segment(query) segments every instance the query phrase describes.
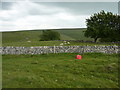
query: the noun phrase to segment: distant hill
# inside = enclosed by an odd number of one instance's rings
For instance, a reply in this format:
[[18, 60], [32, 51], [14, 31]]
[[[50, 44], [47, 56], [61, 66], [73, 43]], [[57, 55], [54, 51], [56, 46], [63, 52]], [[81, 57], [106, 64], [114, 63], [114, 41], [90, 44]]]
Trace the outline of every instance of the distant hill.
[[[18, 31], [6, 32], [2, 32], [2, 43], [5, 44], [14, 43], [12, 44], [16, 43], [20, 42], [18, 43], [23, 43], [29, 41], [33, 42], [33, 41], [38, 43], [40, 39], [40, 34], [41, 36], [42, 32], [41, 30], [29, 30], [25, 31]], [[93, 39], [84, 37], [84, 32], [83, 31], [87, 30], [84, 28], [80, 29], [61, 29], [57, 30], [61, 35], [61, 40], [84, 40], [84, 41], [88, 40], [93, 41], [91, 40]]]
[[81, 29], [67, 30], [56, 30], [62, 35], [68, 36], [75, 40], [82, 40], [86, 41], [87, 40], [92, 41], [92, 39], [90, 38], [86, 38], [84, 35], [84, 31], [87, 29], [85, 28], [81, 28]]

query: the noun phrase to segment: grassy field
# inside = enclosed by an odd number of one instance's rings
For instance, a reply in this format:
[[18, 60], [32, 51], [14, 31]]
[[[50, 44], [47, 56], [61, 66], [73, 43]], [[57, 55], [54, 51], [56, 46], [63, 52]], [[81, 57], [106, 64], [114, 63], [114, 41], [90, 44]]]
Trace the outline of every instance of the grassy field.
[[[64, 42], [62, 41], [38, 41], [40, 40], [40, 36], [42, 33], [42, 31], [37, 31], [38, 30], [34, 31], [24, 31], [8, 32], [3, 32], [2, 35], [2, 46], [54, 46], [52, 45], [58, 46], [62, 43]], [[82, 32], [86, 30], [87, 29], [83, 29], [79, 30], [57, 30], [61, 35], [61, 40], [82, 40], [86, 41], [87, 40], [92, 41], [92, 39], [84, 37], [84, 32]], [[77, 45], [112, 45], [108, 43], [109, 44], [104, 43], [106, 44], [87, 43], [73, 42], [70, 42], [69, 46], [70, 44], [70, 46]], [[64, 45], [64, 46], [68, 46], [69, 45]]]
[[[21, 31], [7, 32], [3, 32], [2, 35], [3, 43], [16, 42], [23, 42], [27, 40], [29, 40], [34, 41], [32, 40], [39, 41], [40, 40], [40, 36], [42, 33], [42, 31], [40, 30], [37, 30], [33, 31]], [[85, 29], [81, 29], [79, 30], [57, 30], [61, 35], [61, 40], [87, 40], [88, 38], [84, 37], [84, 32], [83, 31], [87, 30]], [[89, 37], [89, 40], [93, 40], [91, 39]]]
[[[40, 40], [40, 36], [42, 33], [42, 31], [17, 31], [15, 32], [3, 32], [2, 35], [2, 42], [3, 40], [2, 45], [5, 46], [49, 46], [58, 45], [56, 46], [61, 45], [59, 44], [63, 42], [58, 41], [38, 41]], [[64, 34], [59, 33], [61, 34], [61, 39], [64, 40], [62, 39], [67, 40], [76, 40], [71, 37]]]
[[87, 40], [92, 41], [93, 41], [93, 39], [85, 37], [84, 35], [84, 31], [87, 29], [83, 29], [79, 30], [57, 30], [61, 35], [65, 35], [71, 37], [70, 39], [70, 41], [72, 37], [72, 40], [80, 40], [89, 41]]
[[49, 88], [118, 88], [118, 56], [117, 54], [113, 54], [109, 55], [110, 54], [94, 53], [87, 53], [82, 55], [84, 59], [80, 60], [75, 59], [75, 55], [78, 55], [75, 53], [63, 53], [61, 54], [51, 54], [45, 55], [47, 54], [39, 55], [3, 55], [3, 66], [2, 64], [3, 71], [3, 88]]
[[2, 33], [0, 31], [0, 46], [2, 46]]

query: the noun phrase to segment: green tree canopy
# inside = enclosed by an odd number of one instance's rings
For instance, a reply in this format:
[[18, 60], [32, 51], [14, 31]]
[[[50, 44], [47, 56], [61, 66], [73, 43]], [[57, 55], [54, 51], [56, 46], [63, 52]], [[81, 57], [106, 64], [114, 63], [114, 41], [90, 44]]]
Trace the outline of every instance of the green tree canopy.
[[60, 34], [56, 31], [48, 30], [44, 30], [40, 38], [42, 38], [39, 40], [44, 41], [56, 40], [60, 40]]
[[88, 19], [86, 19], [87, 26], [87, 30], [85, 32], [85, 36], [88, 37], [94, 38], [95, 43], [99, 37], [100, 38], [103, 40], [108, 39], [110, 40], [108, 41], [118, 41], [120, 40], [119, 35], [120, 37], [120, 16], [118, 15], [114, 15], [113, 13], [109, 12], [105, 13], [103, 10], [99, 13], [96, 13], [93, 15]]

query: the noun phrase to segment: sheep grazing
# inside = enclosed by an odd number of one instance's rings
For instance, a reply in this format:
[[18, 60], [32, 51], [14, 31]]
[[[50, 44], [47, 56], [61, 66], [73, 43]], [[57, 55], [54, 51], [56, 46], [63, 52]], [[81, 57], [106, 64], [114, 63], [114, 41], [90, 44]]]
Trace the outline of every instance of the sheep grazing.
[[26, 42], [30, 42], [32, 41], [28, 41]]
[[66, 43], [66, 41], [63, 42]]
[[64, 43], [59, 44], [62, 46], [63, 44]]
[[70, 42], [67, 42], [67, 44], [70, 44]]

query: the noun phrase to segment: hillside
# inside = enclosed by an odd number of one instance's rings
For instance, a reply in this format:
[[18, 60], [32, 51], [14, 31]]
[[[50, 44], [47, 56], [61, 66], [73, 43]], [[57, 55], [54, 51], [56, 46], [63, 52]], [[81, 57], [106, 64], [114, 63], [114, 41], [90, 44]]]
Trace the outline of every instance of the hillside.
[[[34, 41], [32, 40], [37, 41], [40, 39], [40, 34], [41, 36], [42, 32], [43, 31], [37, 30], [34, 31], [22, 31], [8, 32], [4, 32], [2, 33], [2, 37], [3, 43], [4, 43], [8, 42], [6, 43], [11, 42], [16, 42], [23, 41], [21, 42], [28, 40]], [[78, 30], [57, 30], [61, 35], [61, 39], [64, 40], [92, 40], [92, 39], [84, 37], [84, 32], [83, 31], [87, 30], [85, 29], [82, 29]]]
[[85, 37], [84, 35], [84, 31], [87, 29], [82, 28], [84, 29], [81, 29], [77, 30], [79, 29], [75, 30], [58, 30], [58, 32], [62, 34], [70, 37], [74, 39], [75, 40], [81, 40], [88, 41], [86, 40], [92, 41], [93, 39]]
[[[41, 45], [54, 45], [52, 44], [57, 45], [58, 45], [62, 42], [57, 42], [53, 41], [55, 42], [48, 41], [44, 42], [38, 40], [40, 40], [40, 36], [42, 33], [42, 31], [40, 30], [31, 30], [29, 31], [22, 31], [6, 32], [2, 32], [2, 45], [5, 46], [12, 46], [10, 45], [15, 46], [26, 46], [28, 44], [32, 46]], [[78, 29], [80, 30], [76, 29], [70, 30], [66, 30], [60, 29], [62, 30], [55, 30], [59, 32], [61, 36], [61, 40], [92, 40], [92, 39], [84, 37], [84, 32], [82, 32], [86, 30], [84, 29]]]

